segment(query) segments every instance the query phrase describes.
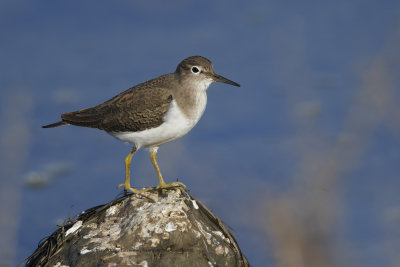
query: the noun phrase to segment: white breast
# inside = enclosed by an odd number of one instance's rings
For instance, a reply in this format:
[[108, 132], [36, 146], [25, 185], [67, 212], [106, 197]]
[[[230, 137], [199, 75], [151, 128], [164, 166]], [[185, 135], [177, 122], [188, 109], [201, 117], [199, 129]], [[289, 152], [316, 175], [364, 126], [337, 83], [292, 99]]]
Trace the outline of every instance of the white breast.
[[170, 107], [169, 111], [165, 114], [164, 118], [164, 122], [160, 126], [142, 131], [136, 132], [110, 132], [111, 135], [122, 141], [131, 143], [135, 144], [136, 148], [138, 149], [142, 147], [150, 148], [159, 146], [160, 145], [172, 141], [181, 137], [190, 131], [198, 121], [202, 115], [204, 111], [206, 103], [206, 97], [205, 99], [199, 108], [195, 118], [189, 119], [184, 115], [178, 106], [175, 100], [172, 101]]

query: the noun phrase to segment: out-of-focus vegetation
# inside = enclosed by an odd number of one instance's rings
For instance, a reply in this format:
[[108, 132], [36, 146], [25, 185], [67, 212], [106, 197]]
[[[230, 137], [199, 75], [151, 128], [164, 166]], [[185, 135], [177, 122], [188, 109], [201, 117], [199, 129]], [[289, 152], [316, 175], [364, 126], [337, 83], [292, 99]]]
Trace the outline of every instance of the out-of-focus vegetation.
[[[275, 259], [277, 266], [287, 267], [354, 266], [352, 254], [361, 252], [350, 246], [352, 235], [346, 236], [339, 232], [344, 229], [343, 225], [358, 212], [351, 209], [348, 201], [352, 194], [348, 180], [349, 174], [362, 168], [365, 155], [374, 141], [375, 133], [381, 128], [386, 128], [400, 144], [400, 82], [399, 78], [400, 62], [400, 23], [395, 32], [387, 39], [381, 51], [375, 56], [367, 70], [359, 73], [361, 83], [357, 89], [343, 121], [343, 127], [334, 139], [322, 138], [318, 133], [325, 126], [315, 122], [314, 116], [294, 116], [293, 120], [297, 137], [293, 149], [299, 160], [296, 172], [286, 190], [273, 192], [261, 198], [260, 205], [257, 209], [257, 214], [264, 214], [259, 216], [258, 225], [271, 245], [268, 249]], [[378, 241], [376, 248], [386, 250], [388, 261], [379, 266], [399, 266], [400, 231], [398, 227], [400, 222], [400, 203], [396, 206], [383, 206], [377, 214], [383, 217], [378, 218], [383, 241]], [[392, 174], [381, 168], [370, 190], [374, 197], [384, 198], [386, 193], [392, 194], [394, 189], [388, 183]], [[363, 188], [363, 177], [358, 177], [359, 186]], [[373, 200], [361, 204], [367, 206], [374, 205]], [[365, 233], [372, 237], [378, 233]], [[400, 161], [400, 150], [398, 158]]]

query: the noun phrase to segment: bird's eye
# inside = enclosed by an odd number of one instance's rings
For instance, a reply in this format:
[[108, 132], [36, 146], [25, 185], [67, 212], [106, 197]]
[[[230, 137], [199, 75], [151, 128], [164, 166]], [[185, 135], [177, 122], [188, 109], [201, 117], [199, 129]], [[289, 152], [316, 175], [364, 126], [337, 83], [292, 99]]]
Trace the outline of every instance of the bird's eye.
[[194, 66], [191, 68], [191, 71], [196, 74], [198, 74], [200, 71], [198, 67]]

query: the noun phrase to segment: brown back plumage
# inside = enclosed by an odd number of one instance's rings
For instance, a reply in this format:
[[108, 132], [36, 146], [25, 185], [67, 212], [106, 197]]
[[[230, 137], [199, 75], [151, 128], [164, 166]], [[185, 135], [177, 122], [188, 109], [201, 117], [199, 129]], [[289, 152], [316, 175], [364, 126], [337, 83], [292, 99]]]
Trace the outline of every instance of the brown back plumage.
[[96, 128], [110, 132], [122, 132], [129, 131], [133, 132], [140, 131], [156, 127], [162, 124], [164, 115], [166, 114], [173, 99], [171, 90], [166, 89], [170, 87], [171, 79], [173, 74], [167, 74], [133, 87], [123, 92], [111, 99], [103, 103], [93, 107], [67, 113], [61, 115], [62, 121], [42, 127], [46, 128], [55, 127], [68, 124], [87, 127]]

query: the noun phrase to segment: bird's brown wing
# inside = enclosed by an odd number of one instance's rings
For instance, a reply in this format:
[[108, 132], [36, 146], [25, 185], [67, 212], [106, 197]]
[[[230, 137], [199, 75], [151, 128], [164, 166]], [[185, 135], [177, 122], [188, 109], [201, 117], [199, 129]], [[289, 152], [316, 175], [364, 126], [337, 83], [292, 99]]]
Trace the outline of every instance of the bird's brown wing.
[[110, 132], [124, 132], [128, 131], [133, 132], [140, 131], [156, 127], [162, 124], [164, 115], [166, 114], [173, 99], [171, 91], [161, 86], [155, 86], [151, 81], [131, 88], [109, 100], [103, 103], [93, 107], [73, 112], [67, 113], [61, 115], [62, 121], [73, 125], [96, 128]]

